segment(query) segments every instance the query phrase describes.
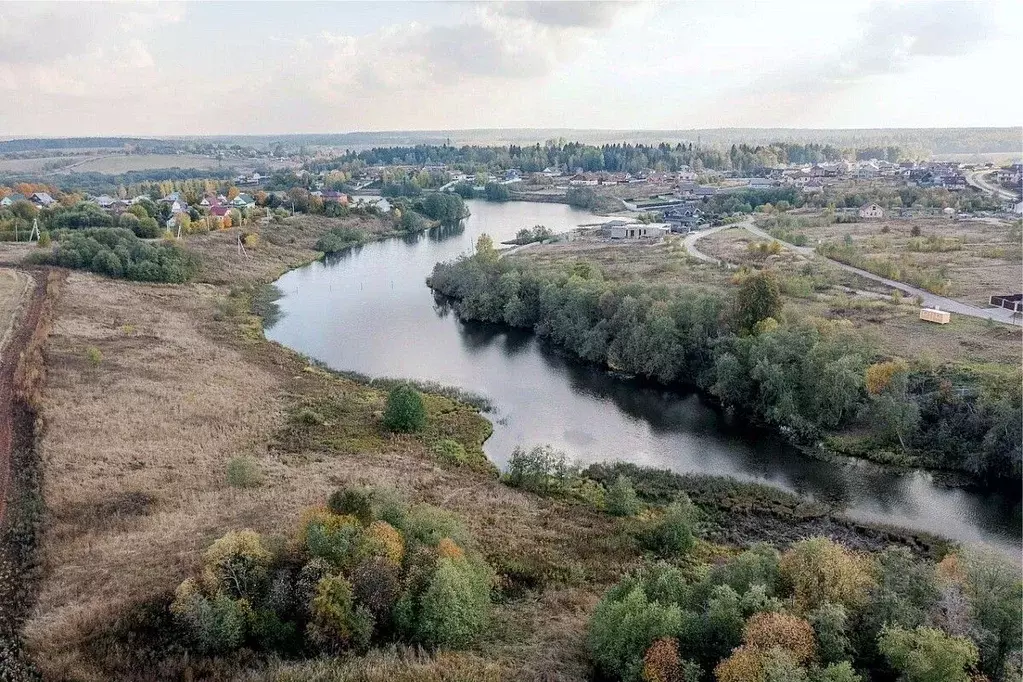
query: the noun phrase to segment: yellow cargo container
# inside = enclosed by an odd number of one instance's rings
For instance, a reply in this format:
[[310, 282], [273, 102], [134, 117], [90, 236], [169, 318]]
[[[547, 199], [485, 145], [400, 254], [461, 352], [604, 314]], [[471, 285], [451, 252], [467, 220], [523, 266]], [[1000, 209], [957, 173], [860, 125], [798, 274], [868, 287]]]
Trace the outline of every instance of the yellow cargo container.
[[926, 321], [942, 324], [946, 324], [950, 322], [950, 313], [947, 311], [942, 311], [937, 309], [927, 308], [922, 308], [920, 311], [920, 319]]

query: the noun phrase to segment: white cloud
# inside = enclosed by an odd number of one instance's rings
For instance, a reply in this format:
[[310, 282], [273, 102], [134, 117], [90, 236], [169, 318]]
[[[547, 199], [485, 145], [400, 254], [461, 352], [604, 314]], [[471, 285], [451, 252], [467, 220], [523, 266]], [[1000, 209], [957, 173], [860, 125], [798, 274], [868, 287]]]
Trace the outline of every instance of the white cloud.
[[178, 22], [184, 17], [179, 5], [148, 3], [124, 4], [62, 3], [7, 3], [0, 6], [0, 90], [33, 95], [92, 96], [99, 92], [114, 96], [160, 75], [146, 40], [147, 34], [157, 28]]
[[[851, 126], [950, 122], [1000, 124], [1019, 97], [1003, 77], [1018, 50], [1021, 7], [1006, 0], [969, 2], [849, 2], [836, 5], [795, 0], [731, 0], [727, 3], [536, 2], [360, 5], [274, 4], [0, 4], [0, 134], [126, 134], [318, 132], [354, 130], [495, 127], [681, 128], [703, 126]], [[934, 104], [966, 81], [990, 106], [953, 110]], [[1003, 72], [983, 68], [984, 61], [1002, 65]]]

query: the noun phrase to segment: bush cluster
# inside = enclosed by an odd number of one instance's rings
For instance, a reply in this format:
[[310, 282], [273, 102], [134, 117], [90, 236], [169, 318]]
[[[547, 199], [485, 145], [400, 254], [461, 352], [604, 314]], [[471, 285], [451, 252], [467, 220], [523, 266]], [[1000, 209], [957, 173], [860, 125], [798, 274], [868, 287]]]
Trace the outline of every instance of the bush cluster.
[[681, 567], [665, 563], [651, 564], [629, 575], [607, 593], [592, 615], [587, 641], [591, 659], [601, 675], [611, 680], [646, 681], [701, 679], [719, 682], [847, 682], [900, 679], [914, 682], [988, 680], [1002, 682], [1019, 679], [1023, 631], [1018, 617], [1023, 587], [1017, 568], [1000, 556], [972, 551], [949, 555], [938, 565], [915, 559], [906, 549], [890, 549], [875, 555], [854, 553], [827, 539], [815, 538], [796, 543], [783, 554], [768, 546], [756, 546], [723, 563], [710, 566], [687, 562]]
[[195, 255], [171, 242], [151, 243], [142, 240], [129, 230], [121, 228], [96, 228], [64, 233], [57, 246], [49, 253], [41, 253], [36, 257], [39, 261], [63, 267], [88, 270], [111, 277], [150, 282], [182, 283], [192, 278], [198, 270], [198, 260]]
[[317, 241], [315, 245], [316, 250], [326, 254], [331, 254], [340, 252], [352, 246], [365, 243], [367, 237], [364, 231], [353, 227], [343, 226], [344, 227], [335, 228], [322, 235]]
[[327, 506], [307, 510], [291, 543], [269, 542], [251, 530], [228, 533], [203, 552], [200, 574], [177, 587], [170, 611], [191, 647], [203, 654], [225, 653], [244, 647], [284, 654], [359, 651], [376, 642], [397, 641], [429, 647], [463, 647], [475, 641], [488, 622], [494, 573], [471, 547], [470, 539], [456, 518], [441, 510], [422, 505], [409, 508], [392, 490], [355, 489], [340, 490], [331, 496]]

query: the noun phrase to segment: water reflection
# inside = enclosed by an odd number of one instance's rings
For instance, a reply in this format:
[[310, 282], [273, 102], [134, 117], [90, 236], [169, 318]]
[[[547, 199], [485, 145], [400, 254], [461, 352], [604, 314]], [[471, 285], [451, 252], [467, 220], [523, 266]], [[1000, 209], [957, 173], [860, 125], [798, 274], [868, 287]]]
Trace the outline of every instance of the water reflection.
[[1017, 496], [942, 488], [924, 473], [896, 474], [868, 464], [846, 460], [831, 463], [807, 458], [771, 434], [753, 428], [708, 404], [695, 393], [672, 391], [574, 361], [526, 331], [458, 321], [447, 302], [431, 293], [423, 283], [435, 263], [469, 251], [479, 234], [487, 231], [496, 242], [513, 237], [520, 228], [542, 223], [558, 232], [597, 218], [558, 204], [488, 204], [473, 201], [471, 216], [460, 226], [357, 247], [292, 272], [279, 279], [281, 321], [267, 330], [269, 337], [332, 366], [378, 376], [405, 376], [457, 385], [489, 396], [498, 409], [494, 434], [486, 445], [487, 454], [501, 466], [515, 447], [549, 443], [586, 462], [622, 459], [677, 471], [727, 475], [762, 482], [846, 506], [853, 517], [918, 528], [965, 540], [989, 540], [1011, 550], [1020, 547], [1020, 510]]

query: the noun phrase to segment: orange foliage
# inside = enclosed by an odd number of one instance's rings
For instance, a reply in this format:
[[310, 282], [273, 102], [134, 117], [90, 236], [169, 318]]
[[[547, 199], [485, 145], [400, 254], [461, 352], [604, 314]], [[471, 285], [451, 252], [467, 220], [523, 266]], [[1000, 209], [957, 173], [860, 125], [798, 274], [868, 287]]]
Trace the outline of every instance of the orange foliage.
[[454, 541], [449, 538], [443, 538], [439, 543], [437, 549], [439, 559], [440, 558], [445, 558], [458, 559], [464, 557], [464, 552]]
[[966, 579], [966, 574], [957, 554], [948, 554], [936, 567], [937, 582], [942, 585], [954, 584], [965, 585]]
[[643, 659], [642, 678], [643, 682], [679, 682], [682, 677], [681, 660], [678, 650], [677, 641], [673, 638], [667, 637], [656, 640], [647, 651]]
[[43, 183], [31, 183], [23, 182], [21, 183], [17, 183], [14, 187], [14, 191], [27, 197], [36, 192], [44, 192], [52, 194], [55, 194], [57, 190], [53, 187]]
[[235, 186], [231, 186], [228, 190], [226, 197], [230, 201], [237, 197], [240, 193], [239, 189]]
[[386, 522], [377, 520], [371, 523], [368, 527], [365, 535], [372, 552], [382, 556], [397, 564], [401, 563], [404, 553], [404, 542], [400, 533], [392, 526]]
[[813, 658], [816, 646], [814, 632], [809, 622], [801, 618], [783, 613], [761, 612], [752, 616], [747, 622], [743, 631], [743, 643], [747, 646], [764, 650], [777, 646], [789, 651], [798, 663], [804, 663]]
[[878, 363], [870, 365], [866, 370], [865, 375], [866, 386], [869, 393], [873, 395], [877, 395], [884, 391], [890, 384], [895, 375], [907, 371], [908, 368], [905, 362], [901, 360], [895, 360]]

